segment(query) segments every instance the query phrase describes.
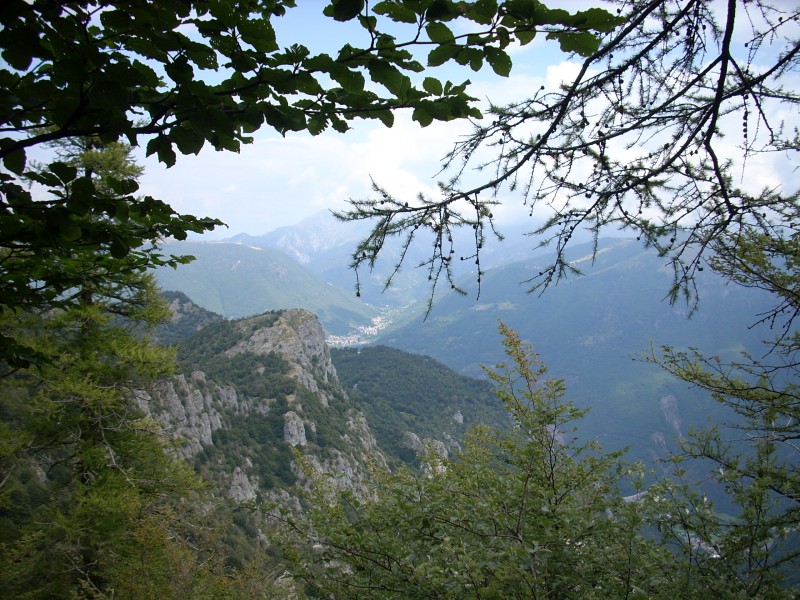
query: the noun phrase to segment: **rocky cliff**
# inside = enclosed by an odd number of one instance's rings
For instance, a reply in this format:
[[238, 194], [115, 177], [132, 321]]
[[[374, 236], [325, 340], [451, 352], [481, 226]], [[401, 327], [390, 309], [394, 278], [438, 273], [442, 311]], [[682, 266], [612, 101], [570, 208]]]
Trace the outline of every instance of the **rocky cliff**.
[[386, 461], [365, 418], [350, 401], [339, 382], [325, 339], [324, 330], [314, 315], [304, 310], [286, 310], [235, 321], [219, 321], [183, 340], [179, 354], [183, 372], [138, 396], [141, 408], [160, 422], [176, 443], [177, 451], [194, 463], [205, 477], [215, 482], [218, 489], [238, 501], [283, 497], [288, 486], [304, 478], [297, 462], [300, 457], [317, 472], [329, 474], [337, 486], [357, 492], [363, 491], [369, 465], [385, 465]]

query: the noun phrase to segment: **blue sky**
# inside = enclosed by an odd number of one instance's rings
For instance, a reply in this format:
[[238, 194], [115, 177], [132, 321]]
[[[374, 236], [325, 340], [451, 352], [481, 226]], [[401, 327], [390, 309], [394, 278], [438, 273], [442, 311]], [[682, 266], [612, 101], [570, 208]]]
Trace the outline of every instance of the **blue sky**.
[[[181, 156], [174, 167], [166, 169], [153, 158], [145, 158], [142, 150], [137, 157], [147, 170], [141, 181], [141, 191], [167, 201], [178, 211], [221, 219], [230, 226], [213, 233], [210, 237], [225, 237], [242, 232], [258, 235], [281, 226], [293, 224], [324, 209], [345, 207], [347, 199], [368, 197], [372, 178], [398, 195], [413, 199], [420, 192], [434, 194], [441, 160], [457, 137], [467, 134], [471, 128], [468, 122], [439, 123], [423, 128], [410, 120], [410, 113], [399, 113], [391, 130], [378, 122], [354, 121], [352, 130], [345, 134], [330, 131], [315, 137], [305, 133], [288, 134], [285, 138], [266, 128], [255, 134], [255, 141], [237, 154], [205, 148], [198, 156]], [[470, 78], [472, 95], [497, 101], [519, 99], [549, 79], [551, 84], [564, 69], [555, 66], [565, 58], [555, 43], [537, 39], [526, 47], [513, 49], [514, 68], [510, 78], [500, 79], [488, 67], [479, 73], [456, 65], [433, 75], [459, 83]], [[297, 9], [290, 10], [288, 16], [275, 22], [280, 44], [301, 43], [313, 50], [333, 52], [346, 42], [357, 44], [359, 35], [365, 35], [357, 25], [336, 23], [322, 16], [323, 0], [301, 0]]]
[[[425, 129], [412, 122], [408, 112], [396, 114], [394, 127], [388, 129], [378, 122], [354, 121], [352, 130], [345, 134], [330, 131], [315, 137], [303, 132], [283, 136], [265, 128], [255, 134], [255, 140], [238, 154], [205, 148], [198, 156], [181, 156], [174, 167], [167, 169], [138, 149], [138, 158], [146, 170], [141, 182], [141, 191], [166, 201], [181, 212], [218, 218], [229, 224], [208, 237], [225, 238], [241, 232], [257, 235], [298, 222], [322, 210], [346, 208], [348, 199], [369, 197], [372, 179], [399, 197], [412, 202], [420, 192], [435, 198], [442, 157], [451, 149], [453, 142], [471, 131], [469, 122], [434, 123]], [[426, 73], [458, 83], [468, 79], [473, 82], [469, 89], [473, 96], [501, 104], [526, 98], [543, 84], [549, 90], [578, 72], [578, 62], [561, 53], [556, 43], [539, 36], [527, 46], [510, 48], [514, 65], [510, 78], [499, 78], [487, 67], [478, 73], [456, 65]], [[358, 25], [337, 23], [321, 15], [325, 0], [299, 0], [299, 8], [290, 10], [287, 17], [275, 21], [279, 44], [302, 43], [315, 52], [334, 52], [345, 43], [363, 45], [366, 34]], [[795, 164], [778, 165], [778, 161], [792, 158], [763, 155], [750, 160], [741, 184], [761, 188], [790, 183], [796, 178]], [[529, 218], [520, 192], [501, 191], [498, 199], [503, 203], [494, 212], [500, 224]], [[560, 0], [559, 5], [569, 9], [585, 8], [587, 3], [576, 0]], [[775, 115], [776, 122], [785, 119], [790, 126], [797, 122], [797, 114]], [[732, 135], [728, 154], [734, 159], [741, 154]], [[394, 32], [399, 40], [409, 37], [401, 32]], [[536, 213], [530, 229], [536, 228]]]

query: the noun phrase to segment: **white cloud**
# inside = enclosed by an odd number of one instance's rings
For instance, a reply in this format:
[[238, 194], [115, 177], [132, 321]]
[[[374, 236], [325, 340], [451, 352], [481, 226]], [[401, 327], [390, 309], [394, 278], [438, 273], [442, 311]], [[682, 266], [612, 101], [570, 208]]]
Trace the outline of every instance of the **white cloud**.
[[[353, 131], [343, 135], [331, 131], [315, 137], [304, 134], [290, 134], [285, 139], [267, 129], [258, 133], [256, 141], [237, 154], [206, 149], [199, 156], [179, 157], [177, 165], [167, 171], [152, 158], [144, 160], [147, 170], [142, 180], [142, 191], [165, 200], [181, 212], [217, 217], [228, 223], [231, 228], [218, 234], [224, 236], [243, 231], [256, 234], [296, 222], [324, 208], [345, 208], [348, 198], [363, 198], [370, 194], [371, 178], [400, 198], [413, 202], [419, 192], [435, 197], [438, 193], [436, 179], [446, 179], [446, 175], [438, 175], [443, 157], [459, 137], [472, 131], [469, 122], [435, 123], [425, 129], [411, 121], [409, 112], [396, 115], [395, 126], [389, 129], [376, 122], [355, 122]], [[500, 105], [531, 97], [542, 85], [548, 91], [575, 77], [580, 68], [579, 62], [565, 61], [556, 44], [540, 35], [529, 45], [508, 47], [515, 64], [510, 78], [498, 78], [487, 66], [479, 73], [453, 68], [431, 73], [456, 82], [471, 79], [470, 93], [484, 102], [488, 99]], [[747, 184], [761, 187], [786, 181], [786, 166], [776, 167], [776, 156], [757, 156], [748, 163]], [[530, 218], [521, 191], [500, 191], [503, 204], [493, 211], [500, 220], [511, 221]], [[339, 42], [310, 32], [306, 16], [298, 12], [294, 21], [287, 20], [287, 40], [302, 33], [315, 43], [328, 43], [338, 47]], [[490, 167], [482, 173], [466, 172], [465, 183], [473, 183], [490, 175]], [[494, 151], [488, 148], [476, 156], [476, 164], [491, 160]], [[568, 6], [578, 10], [584, 5], [578, 0], [568, 0]], [[796, 121], [796, 115], [787, 115], [787, 122]], [[534, 219], [545, 209], [538, 207]], [[736, 149], [731, 135], [731, 153]]]
[[449, 147], [455, 124], [436, 124], [424, 129], [412, 122], [409, 115], [398, 115], [394, 128], [388, 129], [377, 123], [360, 123], [346, 135], [331, 132], [315, 137], [306, 134], [290, 135], [284, 138], [272, 133], [262, 133], [254, 143], [243, 147], [240, 153], [216, 152], [208, 147], [197, 156], [181, 156], [174, 167], [166, 169], [152, 157], [144, 160], [146, 171], [141, 182], [141, 191], [167, 201], [178, 211], [219, 218], [231, 226], [222, 235], [243, 231], [255, 234], [262, 233], [283, 225], [292, 224], [322, 209], [344, 207], [348, 199], [368, 196], [371, 190], [370, 177], [401, 197], [414, 198], [419, 192], [434, 193], [436, 189], [434, 176], [439, 169], [439, 160]]

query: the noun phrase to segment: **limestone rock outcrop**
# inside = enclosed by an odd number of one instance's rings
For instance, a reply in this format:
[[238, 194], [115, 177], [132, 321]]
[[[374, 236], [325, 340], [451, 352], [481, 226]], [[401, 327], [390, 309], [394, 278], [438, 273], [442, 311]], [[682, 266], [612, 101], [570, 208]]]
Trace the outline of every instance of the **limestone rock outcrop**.
[[[260, 497], [274, 499], [284, 494], [283, 488], [293, 477], [303, 483], [304, 471], [295, 461], [288, 447], [300, 452], [303, 461], [315, 471], [331, 477], [338, 487], [356, 492], [365, 489], [370, 465], [386, 465], [386, 461], [364, 416], [352, 406], [338, 380], [322, 326], [313, 314], [302, 310], [285, 310], [229, 323], [222, 338], [196, 341], [201, 347], [204, 343], [215, 352], [208, 359], [223, 378], [216, 380], [200, 369], [182, 373], [152, 388], [137, 392], [137, 401], [146, 414], [159, 421], [169, 436], [176, 441], [176, 451], [189, 460], [202, 461], [204, 473], [216, 479], [221, 491], [238, 502], [250, 501]], [[285, 361], [287, 372], [279, 376], [257, 357], [267, 357], [275, 353]], [[259, 382], [259, 378], [282, 377], [278, 386]], [[230, 380], [223, 377], [226, 372], [239, 373], [239, 379]], [[249, 383], [232, 384], [234, 380]]]

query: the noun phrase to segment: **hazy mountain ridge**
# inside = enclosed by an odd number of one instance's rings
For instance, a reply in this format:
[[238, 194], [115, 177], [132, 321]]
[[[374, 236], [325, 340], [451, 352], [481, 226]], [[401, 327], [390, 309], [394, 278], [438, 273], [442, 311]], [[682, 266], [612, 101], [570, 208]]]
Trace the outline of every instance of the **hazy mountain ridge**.
[[375, 310], [345, 290], [326, 281], [282, 252], [271, 248], [262, 248], [229, 242], [180, 242], [167, 244], [163, 250], [175, 254], [188, 254], [196, 257], [194, 261], [177, 269], [161, 268], [156, 271], [156, 277], [161, 289], [181, 291], [203, 308], [229, 318], [249, 317], [269, 310], [300, 308], [314, 312], [330, 333], [342, 334], [367, 323], [377, 314]]
[[[370, 227], [368, 222], [343, 222], [336, 219], [330, 211], [322, 211], [292, 226], [282, 227], [261, 236], [242, 234], [231, 237], [230, 241], [249, 244], [256, 247], [278, 249], [292, 257], [322, 278], [354, 294], [357, 280], [356, 274], [351, 268], [352, 257], [360, 240], [368, 235]], [[405, 306], [416, 302], [427, 276], [424, 271], [412, 268], [422, 260], [423, 254], [419, 246], [412, 249], [405, 268], [395, 277], [391, 286], [385, 290], [387, 280], [399, 255], [400, 250], [396, 241], [390, 241], [385, 248], [381, 259], [374, 270], [363, 269], [359, 274], [361, 284], [360, 297], [363, 301], [374, 305]]]
[[[709, 399], [675, 381], [653, 366], [633, 359], [665, 343], [679, 347], [695, 346], [724, 358], [734, 358], [739, 351], [757, 346], [765, 332], [746, 328], [765, 306], [764, 297], [725, 283], [707, 269], [699, 278], [700, 304], [692, 319], [687, 318], [693, 306], [682, 303], [671, 305], [664, 300], [671, 282], [671, 272], [655, 254], [631, 238], [601, 240], [597, 254], [593, 257], [591, 244], [576, 244], [568, 250], [574, 264], [585, 272], [561, 282], [540, 294], [528, 294], [529, 282], [547, 263], [547, 256], [538, 253], [514, 262], [522, 246], [511, 244], [507, 264], [497, 249], [489, 262], [500, 266], [485, 269], [479, 296], [474, 273], [467, 273], [459, 283], [468, 293], [464, 298], [448, 290], [437, 293], [432, 312], [425, 318], [425, 302], [417, 302], [393, 317], [394, 321], [376, 338], [378, 343], [415, 354], [430, 356], [461, 373], [482, 378], [481, 365], [494, 365], [503, 358], [496, 320], [502, 319], [536, 347], [553, 376], [566, 379], [569, 397], [579, 405], [592, 408], [583, 428], [583, 434], [601, 439], [611, 449], [633, 444], [637, 458], [662, 454], [676, 439], [675, 421], [684, 428], [704, 423], [707, 416], [724, 417]], [[303, 247], [310, 252], [309, 264], [342, 251], [356, 226], [322, 218], [278, 231], [273, 239], [309, 240]], [[302, 230], [325, 232], [332, 223], [351, 233], [303, 238]], [[431, 292], [427, 280], [411, 285], [415, 299], [424, 298]], [[262, 238], [246, 238], [253, 244], [266, 243]], [[314, 242], [326, 238], [327, 245]]]
[[330, 250], [350, 243], [366, 234], [368, 230], [363, 224], [342, 222], [335, 218], [330, 211], [322, 211], [303, 220], [295, 225], [281, 227], [262, 235], [237, 234], [226, 241], [242, 243], [263, 248], [274, 248], [282, 251], [302, 264], [309, 264], [320, 255]]
[[[487, 337], [499, 339], [495, 323], [500, 317], [525, 334], [526, 339], [534, 343], [547, 362], [568, 359], [576, 348], [605, 346], [607, 350], [626, 353], [647, 350], [652, 339], [656, 344], [718, 345], [723, 339], [732, 346], [759, 341], [766, 332], [747, 327], [767, 305], [768, 297], [758, 292], [727, 284], [713, 273], [704, 272], [698, 280], [699, 302], [693, 314], [694, 306], [681, 301], [671, 305], [665, 299], [671, 283], [671, 272], [653, 252], [644, 250], [632, 239], [605, 239], [592, 265], [589, 246], [572, 248], [574, 260], [585, 272], [544, 289], [530, 293], [530, 281], [546, 265], [546, 260], [529, 259], [486, 270], [479, 294], [474, 280], [468, 277], [458, 283], [468, 292], [465, 297], [448, 291], [438, 295], [428, 316], [422, 306], [407, 315], [403, 324], [384, 333], [379, 341], [408, 351], [427, 354], [460, 371], [478, 374], [478, 364], [494, 364], [501, 355], [501, 345], [486, 344]], [[448, 351], [453, 347], [459, 348], [459, 352]]]
[[[681, 348], [693, 346], [724, 358], [734, 358], [739, 351], [755, 347], [768, 332], [746, 328], [766, 306], [767, 296], [727, 284], [708, 270], [698, 280], [700, 299], [695, 315], [688, 319], [692, 306], [684, 303], [669, 304], [665, 299], [672, 275], [653, 252], [644, 250], [632, 239], [603, 240], [592, 266], [590, 247], [577, 245], [570, 251], [585, 273], [568, 279], [540, 293], [528, 294], [528, 281], [540, 271], [546, 262], [533, 259], [485, 270], [479, 298], [474, 281], [461, 282], [469, 294], [465, 297], [450, 293], [439, 295], [429, 316], [419, 311], [379, 336], [378, 343], [415, 353], [429, 355], [459, 372], [479, 377], [481, 364], [493, 365], [503, 358], [496, 322], [500, 318], [534, 346], [554, 376], [567, 380], [569, 398], [591, 410], [581, 429], [584, 435], [600, 438], [609, 449], [633, 445], [637, 458], [661, 454], [676, 437], [674, 416], [679, 415], [684, 433], [692, 425], [704, 425], [709, 415], [725, 420], [714, 401], [672, 379], [655, 366], [634, 359], [666, 343]], [[672, 398], [669, 418], [662, 409], [662, 399]]]
[[[227, 240], [259, 247], [278, 249], [291, 256], [326, 280], [351, 292], [355, 289], [357, 278], [351, 267], [352, 257], [359, 243], [369, 234], [371, 222], [341, 222], [329, 211], [322, 211], [294, 225], [282, 227], [263, 235], [238, 234]], [[402, 268], [392, 276], [394, 268], [402, 253], [400, 238], [387, 240], [374, 269], [362, 268], [359, 274], [361, 286], [361, 298], [372, 305], [401, 307], [427, 300], [428, 270], [417, 266], [429, 258], [433, 237], [426, 239], [424, 232], [419, 232], [414, 244], [409, 248]], [[507, 238], [502, 242], [489, 234], [482, 250], [482, 259], [485, 269], [525, 258], [536, 252], [537, 245], [535, 239], [526, 235], [527, 225], [508, 225], [497, 228]], [[454, 240], [460, 251], [465, 252], [475, 243], [473, 229], [459, 229], [454, 232]], [[386, 282], [391, 275], [392, 283], [387, 289]]]

